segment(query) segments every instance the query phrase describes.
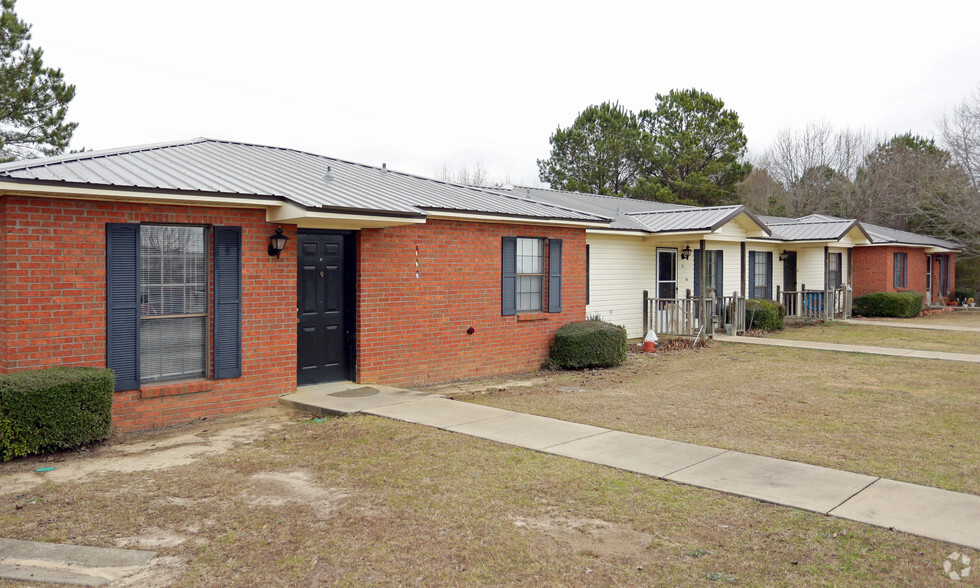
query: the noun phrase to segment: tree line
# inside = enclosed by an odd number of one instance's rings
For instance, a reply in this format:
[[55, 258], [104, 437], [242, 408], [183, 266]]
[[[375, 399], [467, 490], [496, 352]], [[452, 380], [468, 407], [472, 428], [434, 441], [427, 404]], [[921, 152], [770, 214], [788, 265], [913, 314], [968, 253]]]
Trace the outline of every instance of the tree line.
[[538, 162], [540, 180], [557, 189], [707, 206], [742, 203], [765, 215], [792, 217], [823, 213], [955, 240], [965, 247], [960, 257], [980, 259], [980, 86], [939, 122], [937, 139], [907, 133], [884, 139], [867, 130], [836, 129], [828, 123], [812, 123], [800, 129], [784, 128], [762, 155], [749, 160], [743, 127], [736, 113], [724, 107], [724, 101], [700, 89], [674, 90], [665, 95], [657, 94], [655, 108], [634, 113], [614, 101], [585, 108], [569, 127], [560, 127], [550, 136], [551, 156]]

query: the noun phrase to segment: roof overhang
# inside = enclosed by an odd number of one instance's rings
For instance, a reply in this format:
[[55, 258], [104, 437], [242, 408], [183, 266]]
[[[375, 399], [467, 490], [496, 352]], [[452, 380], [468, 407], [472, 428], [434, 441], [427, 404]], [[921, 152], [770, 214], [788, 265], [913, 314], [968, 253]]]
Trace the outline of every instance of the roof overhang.
[[287, 203], [279, 203], [279, 205], [267, 208], [266, 218], [269, 223], [276, 223], [295, 224], [298, 228], [354, 230], [369, 228], [378, 228], [416, 224], [422, 224], [426, 222], [426, 218], [420, 215], [407, 217], [375, 215], [356, 213], [309, 210]]
[[283, 199], [265, 196], [230, 195], [207, 193], [192, 193], [176, 191], [152, 190], [142, 190], [126, 188], [100, 188], [89, 185], [79, 186], [61, 184], [33, 183], [8, 180], [0, 180], [0, 194], [49, 197], [54, 198], [165, 204], [174, 204], [188, 206], [212, 206], [250, 208], [260, 208], [283, 205]]
[[642, 238], [651, 236], [651, 234], [643, 231], [633, 230], [628, 230], [624, 229], [622, 230], [602, 228], [588, 228], [586, 232], [590, 235], [622, 236]]
[[857, 245], [860, 247], [897, 247], [915, 249], [923, 249], [925, 253], [956, 253], [962, 250], [960, 249], [949, 248], [936, 245], [932, 245], [919, 243], [905, 243], [897, 241], [891, 241], [887, 242], [881, 242]]
[[556, 218], [532, 217], [465, 212], [461, 211], [427, 210], [427, 219], [452, 220], [459, 220], [473, 222], [479, 222], [513, 224], [545, 225], [587, 228], [609, 225], [607, 220], [580, 220]]

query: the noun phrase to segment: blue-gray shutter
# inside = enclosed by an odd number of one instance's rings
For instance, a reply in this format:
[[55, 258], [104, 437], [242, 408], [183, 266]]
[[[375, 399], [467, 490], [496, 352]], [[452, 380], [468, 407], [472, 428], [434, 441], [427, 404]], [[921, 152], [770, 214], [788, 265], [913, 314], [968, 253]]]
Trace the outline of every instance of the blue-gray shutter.
[[842, 285], [843, 279], [843, 266], [842, 253], [832, 253], [835, 259], [838, 268], [835, 283], [830, 285], [834, 288], [838, 288]]
[[241, 293], [241, 227], [214, 227], [214, 294], [215, 298], [214, 311], [214, 378], [219, 379], [240, 377], [242, 373], [241, 313], [242, 308]]
[[139, 359], [139, 337], [140, 310], [139, 291], [139, 224], [108, 223], [106, 227], [107, 233], [107, 298], [106, 355], [107, 367], [115, 372], [115, 391], [138, 389], [140, 384]]
[[703, 261], [702, 258], [702, 252], [699, 248], [693, 251], [694, 263], [694, 296], [696, 297], [701, 296], [701, 270]]
[[502, 313], [503, 316], [517, 315], [516, 306], [516, 237], [503, 237], [501, 251], [502, 283], [501, 291]]
[[723, 264], [723, 250], [714, 251], [715, 259], [715, 279], [716, 289], [715, 296], [725, 296], [723, 277], [724, 279]]
[[562, 277], [562, 240], [558, 239], [549, 239], [549, 253], [548, 312], [553, 313], [558, 313], [562, 312], [561, 301]]
[[775, 299], [773, 288], [773, 252], [765, 252], [766, 273], [767, 289], [766, 291], [768, 299]]
[[755, 274], [756, 252], [752, 251], [748, 251], [748, 287], [747, 298], [751, 299], [755, 299]]

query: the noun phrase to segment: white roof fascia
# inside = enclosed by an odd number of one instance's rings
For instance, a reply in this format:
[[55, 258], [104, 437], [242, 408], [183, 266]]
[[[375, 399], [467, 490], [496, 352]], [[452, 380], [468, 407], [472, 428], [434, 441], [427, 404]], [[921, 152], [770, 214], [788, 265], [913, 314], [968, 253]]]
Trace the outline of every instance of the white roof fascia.
[[813, 240], [786, 240], [775, 238], [766, 239], [762, 238], [746, 238], [745, 242], [763, 243], [787, 245], [796, 244], [803, 246], [819, 245], [834, 246], [834, 245], [845, 248], [855, 246], [853, 245], [842, 245], [836, 240], [819, 239]]
[[48, 197], [57, 198], [150, 203], [174, 203], [183, 205], [214, 206], [232, 206], [246, 208], [261, 208], [283, 205], [282, 200], [278, 199], [258, 197], [241, 197], [195, 194], [172, 191], [143, 191], [111, 189], [103, 189], [88, 187], [34, 185], [17, 182], [7, 182], [0, 180], [0, 193], [4, 194]]
[[415, 218], [349, 213], [321, 212], [306, 210], [291, 204], [280, 204], [279, 206], [267, 208], [266, 216], [267, 222], [293, 224], [300, 228], [343, 229], [348, 230], [366, 228], [377, 228], [425, 223], [427, 219], [420, 217]]
[[599, 229], [593, 228], [586, 229], [587, 234], [616, 236], [643, 237], [649, 237], [653, 234], [642, 231], [632, 230]]
[[876, 243], [860, 244], [855, 247], [894, 247], [923, 249], [927, 253], [954, 253], [960, 251], [957, 249], [952, 249], [939, 246], [923, 244], [915, 244], [903, 243], [895, 241]]
[[461, 213], [440, 211], [438, 212], [426, 212], [427, 219], [456, 220], [509, 224], [546, 225], [589, 228], [594, 227], [598, 224], [608, 224], [608, 221], [577, 221], [569, 219], [553, 219], [485, 214], [471, 213]]

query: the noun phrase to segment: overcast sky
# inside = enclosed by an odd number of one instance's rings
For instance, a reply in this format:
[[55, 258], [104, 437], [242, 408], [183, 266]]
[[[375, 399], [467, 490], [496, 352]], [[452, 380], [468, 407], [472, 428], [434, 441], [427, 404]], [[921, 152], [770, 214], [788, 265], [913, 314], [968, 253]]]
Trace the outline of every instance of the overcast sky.
[[549, 156], [549, 136], [589, 105], [612, 99], [635, 111], [655, 105], [655, 94], [692, 86], [715, 94], [741, 117], [752, 152], [763, 152], [779, 129], [823, 120], [839, 127], [867, 127], [885, 136], [906, 131], [933, 136], [937, 119], [980, 85], [980, 1], [848, 2], [564, 2], [507, 1], [479, 2], [360, 2], [181, 0], [154, 2], [127, 0], [18, 0], [16, 10], [33, 28], [33, 43], [44, 49], [46, 65], [59, 67], [78, 90], [69, 110], [70, 119], [79, 122], [72, 148], [98, 149], [193, 138], [201, 136], [287, 147], [433, 177], [448, 163], [451, 167], [483, 165], [493, 180], [537, 183], [537, 159]]

